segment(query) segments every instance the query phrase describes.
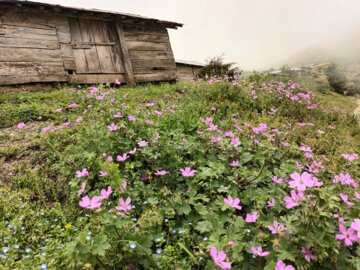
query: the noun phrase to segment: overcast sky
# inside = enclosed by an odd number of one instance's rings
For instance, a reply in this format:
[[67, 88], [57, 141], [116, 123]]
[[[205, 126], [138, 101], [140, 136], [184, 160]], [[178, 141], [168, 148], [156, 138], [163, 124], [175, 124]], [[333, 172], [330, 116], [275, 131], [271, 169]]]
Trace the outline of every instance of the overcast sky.
[[[94, 8], [133, 13], [156, 18], [184, 23], [184, 28], [169, 31], [175, 58], [185, 60], [194, 60], [202, 62], [211, 57], [224, 53], [226, 60], [236, 62], [242, 69], [262, 69], [278, 65], [284, 60], [304, 49], [319, 44], [333, 43], [360, 33], [360, 0], [221, 0], [91, 0], [36, 0], [42, 2], [87, 8]], [[360, 43], [353, 46], [359, 47]]]

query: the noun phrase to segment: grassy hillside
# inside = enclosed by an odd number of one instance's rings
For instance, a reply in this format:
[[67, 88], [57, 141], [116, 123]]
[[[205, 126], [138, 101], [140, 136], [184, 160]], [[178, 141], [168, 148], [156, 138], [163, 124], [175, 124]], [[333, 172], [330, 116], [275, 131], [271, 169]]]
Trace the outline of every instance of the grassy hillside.
[[[39, 93], [2, 94], [0, 98], [0, 165], [1, 169], [0, 204], [1, 217], [0, 228], [0, 269], [230, 269], [249, 269], [281, 269], [283, 263], [301, 269], [360, 269], [360, 252], [356, 217], [360, 215], [359, 177], [360, 129], [357, 120], [351, 113], [354, 100], [307, 92], [296, 83], [269, 83], [260, 79], [256, 82], [244, 80], [186, 83], [113, 88], [103, 86], [87, 88], [70, 88]], [[344, 230], [343, 225], [352, 236], [350, 241], [340, 235]]]

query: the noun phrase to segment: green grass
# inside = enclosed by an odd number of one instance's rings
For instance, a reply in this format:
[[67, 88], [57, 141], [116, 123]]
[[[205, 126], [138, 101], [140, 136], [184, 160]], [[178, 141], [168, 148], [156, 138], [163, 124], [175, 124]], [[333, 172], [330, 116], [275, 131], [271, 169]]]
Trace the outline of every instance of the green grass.
[[[107, 263], [110, 269], [126, 269], [131, 263], [150, 270], [155, 258], [160, 269], [171, 269], [175, 265], [181, 269], [212, 269], [213, 265], [208, 255], [209, 243], [202, 239], [209, 238], [212, 244], [225, 249], [235, 263], [234, 269], [273, 269], [278, 257], [303, 269], [309, 269], [298, 250], [301, 245], [310, 246], [318, 254], [310, 269], [331, 269], [336, 265], [355, 266], [356, 250], [345, 250], [333, 237], [337, 225], [330, 215], [339, 211], [350, 220], [358, 213], [357, 205], [351, 212], [341, 208], [336, 188], [327, 187], [326, 192], [314, 194], [323, 205], [315, 214], [313, 207], [300, 210], [289, 216], [282, 208], [270, 213], [262, 207], [274, 195], [279, 203], [288, 192], [285, 188], [272, 188], [271, 175], [287, 176], [296, 169], [295, 162], [307, 162], [297, 148], [302, 143], [313, 148], [316, 159], [323, 160], [324, 155], [329, 159], [324, 172], [319, 175], [322, 181], [329, 181], [335, 173], [350, 171], [354, 178], [360, 177], [358, 168], [349, 166], [341, 157], [342, 153], [360, 153], [360, 128], [355, 117], [351, 115], [355, 107], [355, 100], [327, 91], [316, 91], [315, 102], [320, 105], [315, 110], [306, 110], [307, 105], [291, 101], [260, 89], [262, 81], [254, 85], [258, 92], [258, 99], [251, 98], [249, 82], [236, 88], [225, 82], [210, 85], [206, 82], [150, 85], [112, 89], [100, 86], [100, 92], [113, 91], [103, 101], [88, 97], [89, 90], [66, 86], [62, 89], [38, 93], [13, 93], [0, 95], [0, 167], [5, 172], [0, 177], [0, 208], [1, 212], [0, 239], [11, 251], [0, 253], [7, 258], [0, 258], [0, 269], [38, 269], [44, 263], [51, 269], [101, 269], [100, 265]], [[111, 210], [97, 214], [80, 208], [77, 193], [83, 180], [75, 177], [75, 172], [87, 167], [91, 174], [88, 180], [87, 192], [94, 195], [102, 188], [112, 185], [117, 198], [108, 203], [113, 207], [121, 195], [118, 185], [126, 179], [129, 183], [130, 194], [136, 206], [133, 216], [116, 214]], [[241, 138], [242, 144], [236, 151], [223, 140], [219, 145], [210, 143], [210, 135], [198, 136], [195, 131], [207, 129], [199, 119], [209, 117], [224, 131], [233, 130]], [[248, 212], [258, 209], [262, 216], [257, 227], [247, 227], [240, 215], [226, 215], [223, 200], [224, 194], [235, 194]], [[277, 214], [295, 233], [284, 242], [281, 237], [268, 241], [261, 238], [267, 226]], [[245, 122], [255, 127], [263, 123], [282, 132], [273, 144], [265, 137], [259, 137], [260, 146], [253, 142], [251, 129], [244, 126]], [[138, 149], [139, 153], [126, 162], [117, 164], [105, 162], [102, 153], [115, 157], [133, 148], [141, 140], [150, 141], [150, 148]], [[248, 251], [250, 245], [266, 245], [270, 250], [278, 240], [280, 244], [269, 260], [254, 258]], [[185, 180], [175, 173], [185, 166], [197, 168], [197, 178]], [[132, 123], [124, 119], [114, 119], [113, 115], [119, 111], [126, 115], [136, 115], [139, 121]], [[163, 178], [153, 177], [154, 170], [168, 169], [172, 174]], [[242, 162], [239, 169], [230, 170], [228, 165], [236, 157]], [[238, 237], [236, 249], [230, 251], [225, 242]], [[110, 134], [106, 127], [114, 121], [120, 129]], [[319, 223], [303, 231], [302, 221]], [[187, 232], [178, 236], [170, 232], [185, 227]], [[104, 179], [98, 176], [100, 170], [109, 172], [110, 177]], [[89, 231], [100, 236], [86, 243]], [[244, 233], [246, 227], [256, 232], [252, 238]], [[292, 147], [284, 148], [279, 144], [281, 140], [291, 143]], [[28, 125], [22, 130], [15, 127], [22, 120]], [[164, 116], [154, 116], [154, 109], [164, 111]], [[41, 132], [42, 127], [53, 126], [48, 133]], [[313, 127], [301, 127], [298, 123], [312, 123]], [[132, 251], [128, 244], [136, 242], [138, 247]], [[70, 103], [78, 103], [78, 108], [67, 108]], [[146, 107], [146, 102], [155, 102], [155, 107]], [[63, 122], [73, 122], [72, 127], [64, 127]], [[152, 256], [160, 248], [163, 256]], [[305, 88], [312, 86], [311, 82], [302, 82]], [[149, 177], [148, 182], [139, 180], [145, 175]], [[268, 114], [272, 108], [278, 111], [273, 115]], [[74, 121], [80, 117], [84, 118], [81, 124]], [[59, 107], [64, 108], [61, 113], [54, 112]], [[323, 237], [318, 245], [314, 240]], [[335, 126], [336, 130], [330, 130], [329, 125]], [[242, 131], [235, 129], [234, 125], [241, 127]], [[144, 120], [153, 120], [151, 125]], [[335, 252], [345, 254], [339, 257]], [[324, 230], [330, 234], [323, 236]], [[154, 243], [153, 239], [162, 239]]]

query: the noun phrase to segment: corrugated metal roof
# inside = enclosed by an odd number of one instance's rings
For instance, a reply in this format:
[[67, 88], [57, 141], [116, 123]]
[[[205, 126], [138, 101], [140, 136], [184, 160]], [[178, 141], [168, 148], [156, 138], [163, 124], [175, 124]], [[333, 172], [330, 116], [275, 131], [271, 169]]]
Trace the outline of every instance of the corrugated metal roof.
[[204, 67], [205, 65], [201, 63], [196, 61], [180, 60], [176, 60], [176, 63], [188, 65], [195, 66]]
[[44, 2], [40, 2], [24, 0], [0, 0], [0, 5], [1, 3], [10, 4], [20, 4], [28, 6], [43, 6], [56, 7], [62, 9], [74, 10], [78, 11], [89, 12], [119, 15], [123, 16], [136, 18], [145, 20], [149, 20], [165, 25], [166, 27], [173, 28], [181, 27], [184, 25], [183, 24], [175, 22], [156, 19], [135, 14], [118, 12], [105, 10], [93, 9], [82, 8], [72, 7], [55, 4]]

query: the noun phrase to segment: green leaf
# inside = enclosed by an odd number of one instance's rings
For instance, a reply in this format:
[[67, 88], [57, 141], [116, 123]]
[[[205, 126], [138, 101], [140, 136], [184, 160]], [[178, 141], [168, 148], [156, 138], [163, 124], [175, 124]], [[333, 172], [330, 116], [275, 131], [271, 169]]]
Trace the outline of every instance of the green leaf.
[[212, 230], [213, 226], [211, 222], [207, 221], [202, 221], [200, 222], [199, 222], [195, 228], [197, 230], [202, 233], [206, 232], [210, 232]]
[[97, 235], [95, 238], [94, 243], [94, 247], [95, 247], [92, 252], [93, 255], [105, 256], [105, 251], [111, 248], [111, 246], [108, 242], [108, 239], [106, 235], [102, 236], [101, 235]]

